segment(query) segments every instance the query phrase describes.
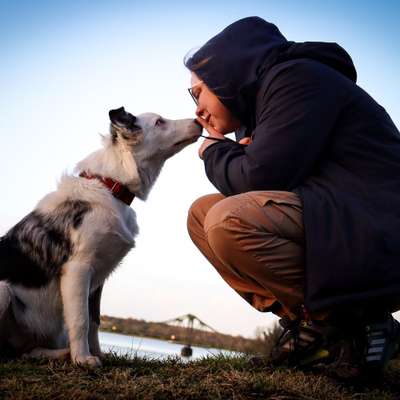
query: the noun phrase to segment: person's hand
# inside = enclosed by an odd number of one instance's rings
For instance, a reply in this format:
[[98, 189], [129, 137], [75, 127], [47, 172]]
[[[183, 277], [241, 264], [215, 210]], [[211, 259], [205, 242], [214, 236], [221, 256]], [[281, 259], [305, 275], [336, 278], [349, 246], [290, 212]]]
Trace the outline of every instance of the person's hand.
[[248, 145], [252, 143], [252, 139], [249, 137], [246, 137], [242, 138], [240, 141], [239, 139], [239, 144], [246, 145]]
[[[224, 135], [219, 132], [214, 128], [204, 119], [198, 116], [197, 120], [208, 133], [213, 137], [223, 139], [225, 138]], [[202, 160], [203, 158], [203, 154], [206, 148], [215, 143], [215, 140], [209, 139], [205, 139], [201, 145], [198, 151], [199, 156]], [[243, 145], [248, 145], [252, 143], [252, 139], [249, 137], [244, 137], [238, 142]]]
[[[204, 118], [198, 117], [197, 120], [200, 124], [210, 135], [211, 136], [217, 138], [224, 139], [224, 135], [219, 132], [210, 125], [208, 123]], [[215, 143], [217, 141], [210, 139], [205, 139], [201, 145], [198, 151], [199, 156], [202, 160], [203, 158], [203, 154], [206, 148]]]

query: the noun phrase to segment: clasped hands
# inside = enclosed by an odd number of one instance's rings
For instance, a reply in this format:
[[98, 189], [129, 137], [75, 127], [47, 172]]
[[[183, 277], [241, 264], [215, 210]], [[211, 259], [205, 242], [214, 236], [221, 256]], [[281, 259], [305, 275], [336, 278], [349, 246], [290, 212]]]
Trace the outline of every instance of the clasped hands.
[[[210, 136], [221, 139], [225, 139], [224, 135], [219, 132], [214, 128], [204, 119], [198, 116], [197, 120], [202, 127], [210, 134]], [[198, 153], [200, 158], [203, 159], [203, 154], [206, 148], [215, 143], [215, 140], [209, 139], [204, 139], [204, 140], [200, 147], [199, 148]], [[251, 138], [249, 137], [244, 137], [246, 138], [242, 138], [239, 142], [240, 144], [247, 145], [251, 143]]]

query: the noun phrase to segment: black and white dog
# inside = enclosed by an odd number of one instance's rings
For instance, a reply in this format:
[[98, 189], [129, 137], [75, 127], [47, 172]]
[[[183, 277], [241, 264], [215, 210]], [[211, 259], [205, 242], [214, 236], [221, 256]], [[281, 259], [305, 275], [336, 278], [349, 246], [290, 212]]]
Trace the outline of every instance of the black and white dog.
[[56, 190], [43, 198], [32, 212], [11, 229], [0, 240], [0, 351], [11, 348], [16, 354], [37, 357], [59, 358], [69, 354], [73, 362], [93, 366], [101, 366], [98, 333], [101, 289], [105, 280], [134, 245], [134, 239], [138, 231], [135, 212], [128, 206], [135, 196], [145, 200], [165, 161], [187, 145], [196, 141], [201, 133], [201, 127], [192, 119], [168, 120], [152, 113], [145, 113], [135, 117], [122, 108], [110, 111], [110, 134], [103, 138], [103, 147], [76, 165], [76, 175], [63, 175]]

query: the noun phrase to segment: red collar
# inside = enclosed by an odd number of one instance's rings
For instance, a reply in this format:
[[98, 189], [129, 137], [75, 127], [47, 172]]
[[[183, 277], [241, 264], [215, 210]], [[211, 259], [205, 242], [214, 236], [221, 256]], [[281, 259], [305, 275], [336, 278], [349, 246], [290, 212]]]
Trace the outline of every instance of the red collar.
[[119, 182], [114, 180], [110, 178], [104, 177], [97, 175], [91, 175], [84, 171], [78, 175], [87, 179], [97, 179], [107, 187], [112, 192], [113, 196], [120, 200], [129, 206], [130, 206], [135, 196], [128, 188]]

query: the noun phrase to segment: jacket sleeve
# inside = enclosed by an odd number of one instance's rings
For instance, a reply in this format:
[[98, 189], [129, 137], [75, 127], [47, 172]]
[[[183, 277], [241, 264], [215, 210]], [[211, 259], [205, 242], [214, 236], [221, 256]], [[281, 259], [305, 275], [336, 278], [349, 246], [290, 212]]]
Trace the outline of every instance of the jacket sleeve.
[[345, 78], [335, 71], [317, 62], [300, 60], [276, 72], [272, 79], [266, 79], [257, 97], [258, 107], [258, 121], [252, 136], [254, 141], [246, 147], [230, 142], [219, 142], [207, 148], [203, 155], [206, 173], [209, 179], [220, 192], [226, 196], [254, 190], [292, 190], [303, 183], [306, 178], [312, 174], [327, 144], [343, 104], [345, 95], [342, 82]]

